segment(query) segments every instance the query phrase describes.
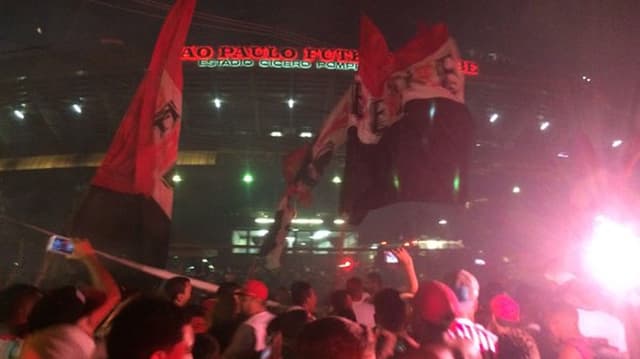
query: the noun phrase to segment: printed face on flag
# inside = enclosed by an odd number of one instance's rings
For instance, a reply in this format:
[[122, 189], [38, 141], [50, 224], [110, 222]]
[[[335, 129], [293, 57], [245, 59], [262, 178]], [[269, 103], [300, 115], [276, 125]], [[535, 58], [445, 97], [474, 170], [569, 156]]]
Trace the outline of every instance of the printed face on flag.
[[400, 118], [402, 103], [400, 94], [391, 81], [386, 81], [384, 89], [384, 95], [380, 98], [374, 97], [363, 82], [359, 83], [360, 88], [357, 98], [353, 99], [358, 103], [358, 114], [355, 118], [354, 122], [358, 130], [358, 136], [363, 143], [370, 144], [378, 143], [385, 129], [389, 127]]
[[451, 53], [443, 58], [437, 61], [439, 70], [441, 69], [438, 74], [442, 85], [444, 87], [450, 91], [455, 95], [457, 95], [464, 90], [462, 86], [464, 86], [463, 75], [458, 65], [460, 59], [456, 59]]
[[157, 145], [161, 145], [179, 132], [182, 109], [182, 100], [181, 91], [178, 89], [173, 80], [166, 71], [163, 71], [160, 83], [156, 104], [156, 112], [153, 123], [154, 129], [154, 134], [153, 143]]
[[458, 50], [454, 41], [451, 39], [439, 48], [435, 53], [408, 67], [393, 74], [388, 81], [388, 87], [393, 89], [395, 94], [400, 92], [403, 104], [412, 98], [428, 98], [445, 97], [459, 102], [464, 103], [464, 76], [458, 64], [461, 61]]
[[154, 169], [154, 177], [158, 180], [162, 180], [172, 169], [177, 159], [182, 109], [182, 94], [167, 71], [163, 71], [160, 82], [160, 85], [156, 102], [156, 112], [154, 116], [152, 146], [156, 148], [155, 155], [155, 160], [158, 165]]

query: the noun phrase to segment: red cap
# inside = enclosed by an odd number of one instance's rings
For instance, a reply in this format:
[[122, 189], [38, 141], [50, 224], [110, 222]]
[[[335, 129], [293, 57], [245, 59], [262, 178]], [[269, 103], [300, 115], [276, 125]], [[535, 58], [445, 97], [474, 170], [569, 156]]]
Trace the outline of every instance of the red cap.
[[458, 302], [454, 292], [446, 285], [438, 281], [429, 281], [421, 284], [418, 291], [415, 296], [414, 301], [414, 309], [419, 317], [425, 321], [434, 324], [447, 324], [458, 316]]
[[512, 323], [516, 323], [520, 321], [520, 309], [518, 303], [512, 298], [508, 295], [503, 293], [504, 294], [499, 294], [493, 297], [490, 302], [490, 308], [493, 315], [498, 319], [508, 322]]
[[242, 294], [249, 296], [254, 297], [263, 301], [266, 301], [268, 298], [268, 289], [266, 285], [262, 282], [257, 280], [248, 280], [244, 285], [242, 289]]

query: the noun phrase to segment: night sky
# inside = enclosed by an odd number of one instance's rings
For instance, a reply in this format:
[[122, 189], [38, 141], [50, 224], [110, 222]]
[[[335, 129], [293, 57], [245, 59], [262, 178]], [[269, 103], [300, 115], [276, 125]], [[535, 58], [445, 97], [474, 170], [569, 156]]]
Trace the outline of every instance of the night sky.
[[[275, 43], [285, 45], [292, 35], [317, 43], [347, 47], [357, 47], [358, 14], [363, 13], [372, 17], [385, 34], [392, 48], [399, 47], [412, 36], [418, 23], [446, 22], [465, 53], [495, 53], [519, 64], [547, 68], [551, 77], [569, 73], [587, 73], [599, 82], [614, 101], [627, 106], [636, 85], [634, 81], [639, 72], [640, 39], [636, 36], [640, 31], [640, 3], [632, 0], [607, 1], [589, 0], [530, 0], [512, 1], [508, 0], [372, 1], [334, 0], [312, 1], [275, 0], [271, 1], [199, 1], [197, 9], [200, 17], [195, 18], [189, 40], [193, 43]], [[117, 39], [142, 50], [141, 55], [150, 48], [168, 1], [132, 0], [70, 0], [48, 1], [26, 0], [22, 1], [4, 1], [0, 6], [0, 54], [7, 55], [35, 47], [72, 49], [78, 51], [95, 46], [103, 39]], [[229, 18], [269, 27], [271, 32], [259, 30], [262, 34], [248, 33], [246, 23], [242, 31], [228, 24]]]

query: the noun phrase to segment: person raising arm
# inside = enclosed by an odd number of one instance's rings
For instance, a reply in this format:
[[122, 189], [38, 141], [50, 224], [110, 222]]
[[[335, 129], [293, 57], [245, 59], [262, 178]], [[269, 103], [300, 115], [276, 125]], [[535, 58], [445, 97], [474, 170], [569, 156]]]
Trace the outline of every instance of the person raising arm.
[[410, 299], [414, 297], [418, 290], [419, 285], [417, 276], [416, 275], [412, 257], [409, 253], [405, 248], [397, 248], [390, 251], [397, 257], [400, 266], [401, 265], [406, 277], [408, 286], [408, 290], [402, 293], [401, 295], [403, 299]]
[[118, 286], [114, 279], [104, 266], [102, 265], [97, 257], [95, 250], [87, 239], [73, 239], [74, 245], [74, 251], [70, 258], [81, 261], [85, 266], [89, 272], [93, 288], [98, 290], [105, 295], [105, 299], [103, 303], [97, 307], [86, 316], [86, 321], [80, 323], [88, 333], [93, 333], [114, 308], [121, 301], [121, 294]]

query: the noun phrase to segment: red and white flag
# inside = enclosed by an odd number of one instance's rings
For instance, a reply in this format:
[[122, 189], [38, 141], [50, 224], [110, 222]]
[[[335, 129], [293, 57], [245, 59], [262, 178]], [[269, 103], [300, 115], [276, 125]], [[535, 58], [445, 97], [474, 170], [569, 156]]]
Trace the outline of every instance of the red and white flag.
[[71, 235], [91, 238], [96, 247], [109, 253], [138, 261], [150, 265], [161, 267], [166, 263], [171, 230], [173, 191], [168, 178], [177, 159], [179, 138], [182, 119], [182, 104], [183, 72], [180, 58], [197, 0], [177, 0], [171, 9], [158, 36], [149, 66], [123, 118], [104, 159], [92, 180], [92, 185], [80, 207], [76, 212], [70, 230]]
[[124, 117], [109, 149], [93, 180], [92, 185], [127, 194], [139, 194], [153, 198], [169, 219], [172, 214], [173, 191], [166, 178], [177, 160], [178, 146], [182, 116], [182, 104], [183, 72], [180, 57], [190, 25], [196, 2], [195, 0], [178, 0], [170, 11], [158, 37], [149, 66]]

